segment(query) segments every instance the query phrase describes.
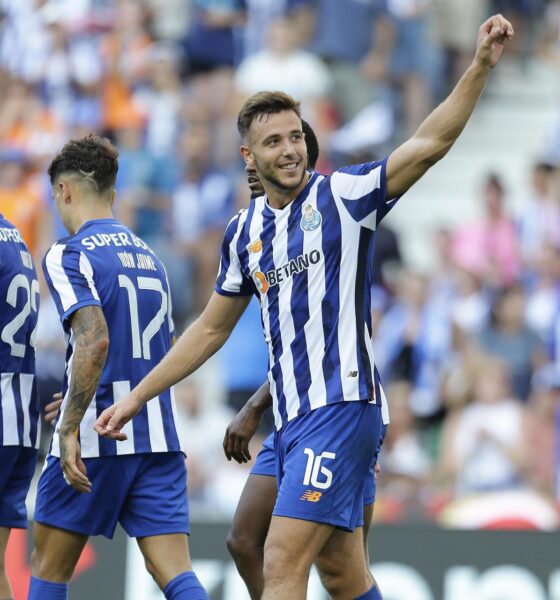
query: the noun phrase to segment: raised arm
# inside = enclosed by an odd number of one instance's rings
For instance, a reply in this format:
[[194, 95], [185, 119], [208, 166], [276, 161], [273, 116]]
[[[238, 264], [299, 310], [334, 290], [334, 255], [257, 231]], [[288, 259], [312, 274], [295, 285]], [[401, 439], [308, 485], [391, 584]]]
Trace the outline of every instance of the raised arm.
[[125, 399], [105, 410], [97, 421], [95, 429], [100, 435], [119, 440], [125, 440], [127, 436], [119, 431], [123, 426], [142, 409], [145, 403], [195, 371], [223, 345], [250, 301], [250, 296], [223, 296], [215, 292], [201, 315], [180, 337], [164, 358], [131, 392]]
[[428, 169], [444, 157], [462, 132], [472, 113], [483, 91], [491, 71], [499, 61], [505, 43], [513, 38], [514, 33], [511, 24], [500, 14], [491, 17], [480, 27], [476, 52], [473, 61], [451, 93], [425, 120], [414, 135], [391, 154], [387, 164], [387, 198], [394, 198], [403, 194], [426, 173]]
[[101, 308], [97, 306], [86, 306], [76, 311], [70, 318], [70, 325], [76, 341], [73, 354], [69, 388], [62, 418], [59, 428], [60, 464], [68, 483], [81, 492], [90, 492], [91, 484], [87, 477], [85, 466], [81, 459], [80, 447], [77, 438], [79, 427], [85, 413], [95, 394], [106, 360], [109, 344], [107, 325]]

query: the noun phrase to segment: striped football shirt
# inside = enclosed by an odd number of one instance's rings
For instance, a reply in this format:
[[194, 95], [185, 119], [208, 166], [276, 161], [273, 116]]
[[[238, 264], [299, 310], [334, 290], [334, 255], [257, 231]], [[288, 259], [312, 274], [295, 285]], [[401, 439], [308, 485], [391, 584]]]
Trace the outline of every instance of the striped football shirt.
[[0, 446], [20, 446], [38, 448], [40, 436], [40, 407], [35, 374], [35, 340], [39, 303], [39, 286], [36, 273], [30, 253], [18, 229], [0, 215]]
[[345, 167], [327, 177], [314, 172], [302, 192], [283, 209], [271, 208], [265, 196], [252, 200], [249, 208], [241, 211], [229, 222], [223, 242], [220, 267], [215, 290], [220, 294], [234, 296], [255, 294], [260, 301], [264, 334], [269, 350], [269, 380], [277, 429], [299, 415], [326, 405], [343, 401], [366, 401], [382, 404], [384, 420], [388, 421], [386, 401], [375, 364], [371, 340], [372, 328], [370, 307], [371, 275], [376, 227], [397, 201], [386, 197], [386, 160]]
[[62, 240], [52, 246], [43, 260], [44, 273], [60, 316], [67, 340], [66, 368], [63, 391], [64, 398], [52, 443], [51, 454], [59, 457], [58, 425], [62, 419], [67, 402], [72, 370], [72, 359], [76, 341], [70, 325], [70, 319], [73, 313], [85, 306], [97, 306], [101, 308], [107, 323], [110, 340], [108, 354], [96, 393], [89, 406], [80, 425], [79, 437], [82, 454], [85, 458], [126, 454], [177, 451], [181, 449], [176, 427], [175, 402], [172, 388], [146, 404], [140, 413], [122, 429], [129, 436], [125, 442], [117, 442], [100, 437], [93, 429], [94, 423], [102, 411], [128, 394], [163, 357], [170, 348], [174, 330], [171, 312], [171, 299], [167, 277], [163, 264], [145, 243], [115, 219], [99, 219], [86, 222], [74, 236]]

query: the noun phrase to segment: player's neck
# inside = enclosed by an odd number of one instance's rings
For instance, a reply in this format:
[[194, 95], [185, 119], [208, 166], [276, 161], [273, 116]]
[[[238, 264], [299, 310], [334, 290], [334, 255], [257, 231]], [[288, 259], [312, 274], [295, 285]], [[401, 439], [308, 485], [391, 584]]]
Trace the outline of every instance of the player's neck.
[[84, 207], [79, 211], [76, 214], [72, 224], [75, 233], [87, 222], [102, 219], [112, 219], [114, 216], [111, 207], [104, 205], [97, 205]]
[[306, 172], [302, 181], [298, 187], [290, 190], [282, 189], [270, 184], [265, 184], [263, 185], [267, 198], [268, 204], [275, 209], [283, 209], [288, 205], [298, 196], [308, 183], [310, 177], [310, 173]]

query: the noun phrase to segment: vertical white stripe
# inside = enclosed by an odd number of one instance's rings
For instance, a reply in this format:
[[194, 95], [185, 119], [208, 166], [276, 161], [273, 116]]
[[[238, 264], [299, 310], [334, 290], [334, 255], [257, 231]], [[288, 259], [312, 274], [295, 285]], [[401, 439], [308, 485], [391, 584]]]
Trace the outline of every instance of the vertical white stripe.
[[12, 382], [14, 374], [10, 373], [2, 373], [0, 377], [0, 386], [2, 395], [1, 399], [2, 405], [3, 427], [3, 446], [20, 445], [18, 433], [16, 405], [12, 387]]
[[[365, 175], [358, 175], [341, 172], [334, 172], [331, 178], [331, 188], [335, 197], [342, 197], [347, 201], [359, 201], [367, 204], [371, 207], [371, 211], [365, 218], [360, 221], [360, 225], [375, 231], [376, 225], [376, 212], [378, 207], [374, 205], [373, 201], [368, 195], [381, 187], [381, 179], [382, 167], [378, 166]], [[347, 209], [343, 207], [344, 212], [348, 214]]]
[[230, 262], [222, 287], [224, 290], [232, 292], [239, 292], [243, 281], [237, 250], [237, 243], [246, 220], [248, 211], [246, 209], [240, 216], [238, 222], [236, 232], [231, 241], [229, 246]]
[[171, 425], [175, 428], [175, 431], [178, 438], [180, 446], [184, 451], [183, 444], [186, 438], [185, 434], [180, 425], [181, 421], [178, 416], [176, 403], [175, 390], [173, 386], [170, 389], [171, 407], [173, 422]]
[[34, 374], [25, 374], [23, 373], [19, 375], [20, 381], [20, 394], [22, 403], [23, 417], [23, 445], [29, 447], [33, 446], [30, 435], [31, 422], [30, 415], [30, 407], [33, 388]]
[[[371, 380], [375, 387], [375, 379], [374, 369], [375, 361], [373, 347], [372, 342], [369, 331], [365, 322], [364, 323], [364, 337], [366, 349], [369, 359], [371, 375]], [[374, 398], [375, 402], [373, 403], [378, 403], [381, 399]], [[375, 388], [374, 386], [373, 393], [375, 396]], [[366, 306], [366, 310], [370, 310], [370, 308]]]
[[[134, 434], [132, 420], [123, 427], [122, 432], [127, 435], [127, 439], [128, 440], [116, 443], [117, 455], [127, 454], [133, 454], [135, 450], [134, 443]], [[129, 394], [131, 388], [130, 381], [117, 381], [112, 384], [114, 403], [117, 403]]]
[[53, 434], [51, 449], [50, 453], [52, 456], [59, 457], [60, 453], [59, 438], [58, 431], [63, 419], [68, 400], [68, 393], [71, 386], [71, 382], [72, 366], [74, 357], [75, 343], [75, 339], [72, 330], [69, 335], [66, 336], [67, 342], [72, 348], [72, 353], [66, 365], [66, 374], [68, 387], [61, 406], [59, 415], [55, 426], [55, 430]]
[[92, 265], [86, 255], [82, 251], [80, 254], [79, 267], [80, 271], [84, 276], [87, 282], [91, 292], [94, 298], [99, 301], [100, 299], [95, 285]]
[[347, 212], [340, 199], [333, 193], [334, 198], [340, 216], [341, 226], [341, 247], [342, 251], [339, 276], [339, 288], [340, 296], [338, 334], [341, 376], [344, 400], [359, 400], [359, 382], [361, 373], [356, 377], [348, 377], [349, 371], [359, 371], [357, 351], [355, 301], [356, 272], [358, 267], [359, 233], [360, 228]]
[[[308, 291], [309, 319], [304, 328], [311, 379], [311, 384], [309, 390], [309, 402], [312, 409], [325, 405], [327, 400], [326, 387], [322, 368], [323, 358], [325, 354], [325, 342], [323, 325], [322, 304], [319, 300], [324, 298], [326, 290], [325, 277], [325, 270], [326, 266], [322, 248], [322, 226], [313, 231], [304, 233], [303, 254], [309, 253], [313, 248], [321, 251], [322, 259], [320, 265], [311, 267], [308, 271]], [[305, 204], [310, 203], [317, 210], [317, 192], [319, 183], [325, 177], [318, 177], [311, 189]]]
[[[250, 237], [249, 244], [260, 239], [263, 231], [263, 212], [265, 205], [265, 197], [259, 197], [255, 202], [255, 207], [250, 225], [249, 236]], [[261, 312], [265, 342], [267, 345], [270, 368], [274, 365], [275, 361], [272, 349], [270, 330], [270, 320], [268, 294], [260, 294], [261, 306]], [[276, 382], [272, 378], [269, 371], [268, 377], [269, 385], [269, 390], [273, 400], [273, 411], [276, 428], [280, 428], [282, 423], [280, 414], [278, 410], [278, 398]], [[248, 267], [249, 271], [253, 276], [256, 271], [263, 271], [260, 261], [265, 250], [264, 246], [261, 252], [250, 253], [248, 256]]]
[[64, 312], [77, 303], [77, 298], [70, 282], [62, 266], [62, 255], [66, 245], [55, 244], [47, 254], [45, 262], [46, 268], [49, 276], [55, 289], [59, 296]]
[[165, 437], [160, 403], [159, 396], [156, 397], [147, 402], [148, 423], [150, 444], [152, 452], [164, 452], [168, 450]]
[[385, 393], [380, 383], [379, 387], [381, 396], [382, 403], [381, 410], [382, 418], [382, 422], [386, 425], [390, 423], [389, 407]]
[[93, 428], [97, 419], [96, 396], [94, 395], [88, 407], [80, 424], [80, 441], [82, 457], [98, 457], [100, 452], [99, 447], [99, 437], [97, 433]]
[[[279, 332], [282, 342], [282, 353], [279, 360], [282, 373], [283, 391], [286, 401], [286, 408], [288, 420], [296, 417], [300, 406], [300, 400], [297, 389], [294, 368], [293, 354], [290, 346], [296, 335], [291, 308], [293, 277], [286, 278], [282, 273], [284, 280], [278, 287], [279, 323]], [[290, 212], [288, 208], [276, 214], [276, 233], [273, 245], [273, 258], [275, 269], [288, 264], [288, 221]]]

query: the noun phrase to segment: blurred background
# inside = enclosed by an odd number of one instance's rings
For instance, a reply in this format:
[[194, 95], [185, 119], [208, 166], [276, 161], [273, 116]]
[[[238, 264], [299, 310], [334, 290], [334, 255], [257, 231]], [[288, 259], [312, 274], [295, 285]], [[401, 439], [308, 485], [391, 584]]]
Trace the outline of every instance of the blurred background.
[[[559, 522], [560, 461], [560, 0], [0, 0], [0, 212], [19, 227], [38, 264], [51, 243], [66, 234], [55, 214], [45, 167], [66, 140], [93, 132], [108, 136], [120, 149], [116, 215], [154, 248], [169, 270], [178, 332], [197, 316], [213, 290], [224, 228], [233, 214], [250, 202], [234, 119], [245, 98], [260, 89], [282, 89], [302, 101], [303, 117], [315, 128], [322, 152], [316, 169], [327, 174], [344, 164], [382, 158], [414, 132], [429, 111], [444, 99], [473, 57], [479, 24], [497, 10], [513, 22], [517, 36], [507, 48], [472, 119], [452, 152], [405, 196], [377, 233], [372, 310], [376, 358], [390, 403], [392, 423], [381, 454], [375, 519], [384, 544], [373, 542], [374, 563], [401, 534], [411, 538], [398, 547], [423, 546], [440, 534], [456, 548], [458, 529], [556, 530]], [[232, 416], [265, 379], [267, 358], [257, 303], [253, 301], [224, 349], [196, 374], [176, 387], [188, 467], [191, 515], [202, 540], [211, 540], [216, 522], [222, 541], [250, 468], [225, 461], [221, 448], [224, 431]], [[424, 592], [403, 592], [402, 599], [560, 600], [560, 576], [513, 558], [534, 578], [534, 588], [526, 588], [508, 571], [516, 592], [491, 593], [488, 581], [464, 573], [452, 584], [418, 564], [415, 573], [427, 581]], [[43, 401], [61, 387], [65, 344], [55, 309], [43, 286], [36, 364]], [[219, 563], [216, 598], [244, 598], [222, 544], [200, 552]], [[126, 559], [127, 597], [139, 600], [159, 597], [130, 549]], [[254, 441], [253, 456], [273, 424], [269, 417]], [[493, 543], [474, 540], [474, 557]], [[43, 453], [47, 451], [50, 432], [45, 427]], [[400, 600], [398, 585], [387, 600]], [[500, 560], [490, 553], [488, 568]]]

